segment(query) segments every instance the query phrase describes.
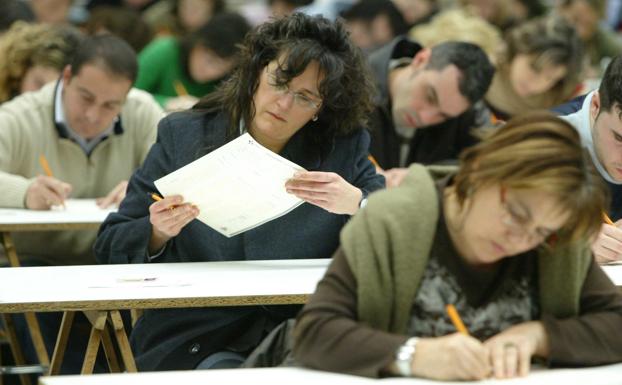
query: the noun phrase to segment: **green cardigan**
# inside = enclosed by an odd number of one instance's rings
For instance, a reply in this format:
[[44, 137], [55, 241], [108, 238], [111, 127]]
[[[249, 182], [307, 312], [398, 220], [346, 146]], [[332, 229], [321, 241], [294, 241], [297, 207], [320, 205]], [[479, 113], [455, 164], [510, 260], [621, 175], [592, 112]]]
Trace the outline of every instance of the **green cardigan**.
[[[357, 281], [358, 319], [374, 328], [394, 333], [405, 334], [413, 302], [428, 260], [439, 216], [438, 195], [434, 180], [455, 171], [453, 167], [426, 167], [416, 164], [411, 166], [407, 177], [400, 187], [379, 192], [370, 197], [368, 205], [345, 226], [341, 234], [341, 244], [351, 269]], [[550, 314], [560, 319], [579, 314], [580, 291], [592, 259], [588, 243], [563, 250], [557, 249], [551, 254], [541, 249], [538, 263], [540, 295], [542, 314]]]
[[188, 94], [200, 98], [213, 91], [218, 83], [218, 81], [203, 83], [198, 83], [189, 78], [186, 71], [182, 66], [181, 53], [179, 43], [176, 38], [168, 37], [156, 39], [146, 46], [140, 53], [138, 57], [139, 67], [138, 77], [135, 83], [135, 87], [151, 93], [161, 106], [165, 106], [167, 102], [170, 98], [179, 96], [174, 85], [176, 80], [182, 83]]

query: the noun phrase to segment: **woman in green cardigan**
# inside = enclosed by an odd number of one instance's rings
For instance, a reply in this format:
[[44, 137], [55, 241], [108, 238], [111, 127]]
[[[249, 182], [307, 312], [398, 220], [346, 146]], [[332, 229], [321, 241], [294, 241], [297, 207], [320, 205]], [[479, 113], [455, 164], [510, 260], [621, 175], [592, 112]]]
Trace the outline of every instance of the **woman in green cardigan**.
[[[622, 361], [622, 295], [592, 258], [588, 242], [599, 230], [608, 195], [573, 127], [546, 112], [517, 117], [472, 148], [463, 153], [457, 173], [414, 165], [401, 187], [371, 195], [367, 207], [354, 217], [341, 233], [341, 246], [312, 298], [300, 314], [294, 331], [296, 360], [312, 368], [376, 377], [386, 375], [416, 376], [442, 380], [471, 380], [489, 377], [505, 378], [528, 375], [531, 359], [537, 356], [549, 365], [588, 366]], [[459, 333], [445, 311], [448, 304], [455, 306], [470, 334]]]
[[168, 37], [156, 39], [144, 48], [139, 55], [139, 71], [135, 86], [152, 94], [165, 110], [170, 111], [185, 109], [192, 107], [200, 98], [212, 92], [220, 81], [233, 69], [238, 49], [250, 27], [246, 20], [237, 13], [222, 13], [216, 15], [202, 28], [183, 38]]

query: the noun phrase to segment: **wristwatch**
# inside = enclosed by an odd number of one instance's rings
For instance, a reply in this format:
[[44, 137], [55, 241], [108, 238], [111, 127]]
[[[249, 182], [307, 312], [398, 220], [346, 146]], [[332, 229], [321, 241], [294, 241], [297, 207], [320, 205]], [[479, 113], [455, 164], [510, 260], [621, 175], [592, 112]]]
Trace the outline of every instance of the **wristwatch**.
[[362, 195], [361, 199], [359, 203], [359, 208], [363, 208], [367, 205], [368, 199], [368, 194], [362, 190]]
[[419, 339], [416, 337], [411, 337], [402, 345], [397, 349], [396, 354], [395, 363], [398, 371], [401, 376], [408, 377], [412, 377], [412, 362], [416, 349], [416, 345]]

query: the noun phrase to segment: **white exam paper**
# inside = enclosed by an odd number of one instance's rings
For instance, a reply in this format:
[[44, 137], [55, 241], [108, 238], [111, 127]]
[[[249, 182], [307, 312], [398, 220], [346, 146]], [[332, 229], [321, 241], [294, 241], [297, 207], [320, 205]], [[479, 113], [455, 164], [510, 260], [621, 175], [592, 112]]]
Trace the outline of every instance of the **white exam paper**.
[[196, 205], [200, 211], [198, 219], [227, 237], [231, 237], [251, 229], [284, 215], [304, 202], [285, 190], [285, 183], [298, 171], [304, 171], [303, 168], [260, 145], [250, 134], [246, 133], [232, 141], [189, 164], [155, 181], [155, 185], [163, 195], [181, 194], [185, 201]]

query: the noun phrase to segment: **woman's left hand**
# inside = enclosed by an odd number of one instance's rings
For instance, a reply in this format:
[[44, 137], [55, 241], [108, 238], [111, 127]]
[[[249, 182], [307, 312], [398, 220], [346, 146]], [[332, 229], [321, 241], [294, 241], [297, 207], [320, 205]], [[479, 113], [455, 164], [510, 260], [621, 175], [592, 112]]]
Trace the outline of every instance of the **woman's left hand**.
[[513, 326], [485, 341], [484, 344], [489, 350], [491, 363], [493, 369], [493, 373], [496, 378], [510, 378], [518, 376], [522, 377], [528, 375], [531, 361], [531, 357], [535, 355], [543, 357], [548, 356], [548, 339], [543, 324], [538, 321], [532, 321]]
[[337, 174], [332, 172], [312, 172], [304, 171], [302, 172], [297, 172], [292, 179], [288, 180], [285, 185], [287, 192], [296, 195], [297, 197], [322, 208], [332, 213], [353, 215], [358, 210], [362, 195], [362, 191], [358, 188], [350, 184]]

